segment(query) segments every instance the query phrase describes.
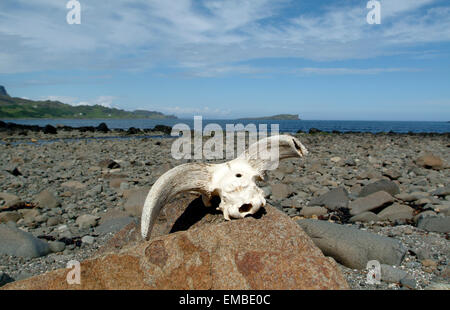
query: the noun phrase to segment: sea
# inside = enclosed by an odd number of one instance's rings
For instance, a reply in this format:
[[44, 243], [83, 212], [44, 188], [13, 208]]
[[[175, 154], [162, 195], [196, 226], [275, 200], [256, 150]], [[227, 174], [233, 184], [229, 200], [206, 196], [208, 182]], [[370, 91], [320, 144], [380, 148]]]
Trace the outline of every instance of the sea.
[[[363, 132], [378, 133], [382, 132], [407, 133], [450, 133], [450, 122], [414, 121], [353, 121], [331, 120], [241, 120], [225, 119], [227, 120], [202, 119], [202, 128], [209, 124], [216, 124], [225, 130], [227, 125], [232, 125], [241, 124], [245, 126], [249, 124], [255, 124], [258, 129], [260, 125], [267, 125], [267, 130], [271, 131], [271, 125], [278, 125], [279, 132], [288, 133], [295, 133], [300, 130], [307, 132], [312, 128], [327, 132], [337, 131], [342, 132]], [[48, 124], [55, 126], [62, 125], [74, 127], [91, 126], [97, 126], [101, 123], [106, 123], [109, 129], [127, 129], [131, 127], [142, 129], [148, 129], [153, 128], [157, 125], [164, 125], [172, 127], [177, 124], [185, 124], [194, 130], [194, 118], [190, 119], [163, 119], [159, 120], [147, 119], [28, 119], [2, 120], [5, 122], [9, 122], [26, 125], [35, 125], [44, 126]]]

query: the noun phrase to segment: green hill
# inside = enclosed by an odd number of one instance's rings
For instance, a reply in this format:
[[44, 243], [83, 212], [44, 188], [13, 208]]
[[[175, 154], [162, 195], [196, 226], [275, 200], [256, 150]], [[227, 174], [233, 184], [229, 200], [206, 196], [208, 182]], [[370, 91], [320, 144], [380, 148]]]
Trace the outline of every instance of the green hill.
[[244, 118], [239, 119], [241, 120], [299, 120], [299, 116], [296, 114], [281, 114], [277, 115], [264, 117], [260, 117]]
[[0, 85], [0, 119], [40, 118], [86, 119], [135, 119], [139, 118], [154, 119], [176, 119], [177, 117], [173, 115], [166, 115], [160, 112], [143, 110], [129, 111], [114, 108], [110, 108], [98, 105], [90, 106], [73, 106], [57, 101], [36, 101], [19, 98], [10, 97], [6, 92], [5, 88]]

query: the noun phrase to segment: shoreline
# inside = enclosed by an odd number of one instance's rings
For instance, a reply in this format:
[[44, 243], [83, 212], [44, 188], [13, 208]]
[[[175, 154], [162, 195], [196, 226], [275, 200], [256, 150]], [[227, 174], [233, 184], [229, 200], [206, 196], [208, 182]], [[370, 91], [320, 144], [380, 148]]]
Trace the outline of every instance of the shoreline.
[[[343, 262], [337, 262], [351, 289], [401, 289], [407, 286], [420, 289], [448, 282], [450, 243], [447, 239], [450, 210], [449, 178], [450, 174], [449, 139], [443, 135], [432, 136], [396, 134], [294, 134], [311, 153], [303, 159], [288, 159], [281, 161], [277, 170], [267, 172], [267, 178], [258, 184], [263, 189], [267, 203], [276, 208], [294, 221], [315, 220], [319, 223], [335, 223], [339, 229], [352, 229], [398, 242], [408, 249], [403, 260], [397, 263], [388, 263], [386, 269], [392, 273], [384, 276], [380, 285], [366, 284], [367, 272], [363, 269], [355, 269]], [[64, 268], [71, 259], [82, 261], [93, 258], [119, 230], [134, 221], [139, 222], [143, 202], [150, 188], [162, 174], [174, 167], [190, 161], [174, 159], [171, 155], [171, 140], [151, 138], [139, 140], [139, 135], [123, 136], [126, 140], [96, 139], [88, 142], [78, 141], [71, 143], [44, 143], [38, 146], [31, 144], [0, 144], [0, 196], [0, 222], [3, 228], [20, 229], [28, 232], [51, 248], [51, 252], [34, 258], [24, 258], [0, 253], [0, 271], [16, 281], [60, 268]], [[348, 212], [366, 200], [362, 192], [372, 190], [372, 210], [357, 214], [358, 218], [349, 218]], [[379, 191], [386, 191], [390, 201], [380, 201]], [[435, 157], [418, 160], [429, 150]], [[35, 206], [31, 209], [20, 207], [28, 205]], [[222, 160], [214, 160], [210, 163], [218, 163]], [[52, 137], [56, 135], [39, 133]]]
[[[116, 128], [110, 128], [103, 122], [96, 126], [85, 126], [75, 127], [64, 125], [55, 126], [48, 124], [44, 126], [34, 125], [27, 125], [0, 121], [0, 139], [3, 143], [14, 142], [42, 142], [56, 140], [56, 141], [70, 139], [119, 139], [136, 137], [139, 138], [175, 138], [171, 135], [172, 127], [164, 125], [157, 125], [152, 128], [141, 128], [129, 127], [128, 129]], [[424, 137], [437, 136], [450, 136], [450, 132], [404, 132], [384, 131], [377, 132], [357, 131], [322, 130], [315, 128], [311, 128], [307, 131], [301, 130], [293, 131], [280, 131], [280, 133], [288, 134], [313, 135], [346, 135], [379, 136], [386, 135], [393, 136], [420, 136]]]

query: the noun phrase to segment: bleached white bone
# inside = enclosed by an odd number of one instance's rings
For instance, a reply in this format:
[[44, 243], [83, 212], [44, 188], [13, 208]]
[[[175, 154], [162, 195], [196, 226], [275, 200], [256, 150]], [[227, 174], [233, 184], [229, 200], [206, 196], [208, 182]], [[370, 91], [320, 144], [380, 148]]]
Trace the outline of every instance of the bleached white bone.
[[[220, 196], [220, 203], [218, 209], [222, 211], [225, 219], [238, 218], [243, 218], [248, 215], [256, 213], [266, 203], [263, 192], [256, 184], [256, 180], [262, 179], [264, 171], [273, 169], [280, 160], [292, 157], [302, 157], [308, 153], [307, 149], [294, 137], [287, 135], [278, 135], [262, 139], [252, 145], [242, 154], [235, 159], [221, 164], [190, 163], [177, 166], [163, 174], [154, 184], [148, 194], [143, 207], [141, 222], [141, 234], [144, 239], [149, 238], [154, 223], [162, 207], [171, 199], [182, 192], [193, 191], [201, 193], [205, 205], [209, 205], [212, 198], [216, 196]], [[267, 149], [275, 146], [279, 147], [276, 158], [267, 155]]]

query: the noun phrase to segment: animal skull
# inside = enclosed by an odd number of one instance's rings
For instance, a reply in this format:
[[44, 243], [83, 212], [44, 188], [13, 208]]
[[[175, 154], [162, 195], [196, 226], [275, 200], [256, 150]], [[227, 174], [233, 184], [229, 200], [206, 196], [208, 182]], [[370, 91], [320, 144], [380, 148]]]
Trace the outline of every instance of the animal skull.
[[[210, 206], [212, 198], [220, 196], [220, 203], [217, 209], [222, 211], [225, 219], [238, 218], [243, 218], [248, 215], [254, 214], [266, 203], [263, 192], [256, 184], [256, 180], [262, 179], [264, 171], [273, 169], [278, 160], [293, 157], [301, 157], [309, 153], [297, 138], [287, 135], [280, 135], [262, 139], [252, 145], [242, 154], [235, 159], [221, 164], [189, 163], [178, 166], [168, 171], [159, 178], [152, 187], [144, 203], [141, 221], [141, 233], [144, 240], [149, 237], [155, 221], [162, 207], [171, 199], [182, 192], [193, 191], [201, 193], [205, 206]], [[262, 153], [269, 143], [274, 149], [274, 145], [278, 146], [278, 158], [263, 158]]]

